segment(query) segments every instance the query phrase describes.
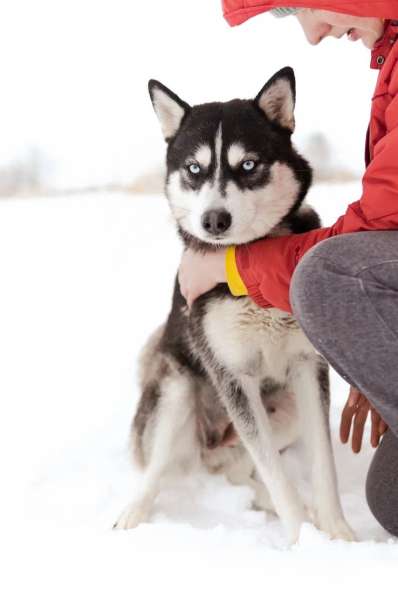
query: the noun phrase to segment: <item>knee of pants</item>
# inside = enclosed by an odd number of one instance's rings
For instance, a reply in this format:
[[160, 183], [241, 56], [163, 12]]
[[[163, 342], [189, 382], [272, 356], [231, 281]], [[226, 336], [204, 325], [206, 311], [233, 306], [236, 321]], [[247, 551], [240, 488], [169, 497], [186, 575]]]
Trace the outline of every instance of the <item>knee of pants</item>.
[[361, 232], [339, 235], [322, 241], [309, 250], [299, 263], [292, 278], [290, 289], [290, 299], [295, 316], [304, 323], [311, 323], [311, 315], [318, 310], [319, 305], [327, 307], [338, 302], [346, 297], [348, 303], [350, 298], [354, 300], [356, 290], [351, 281], [366, 269], [370, 278], [374, 275], [374, 267], [377, 267], [377, 284], [385, 285], [389, 288], [394, 287], [390, 269], [380, 266], [398, 262], [398, 231], [382, 231], [380, 232]]
[[369, 508], [375, 518], [383, 528], [395, 536], [398, 536], [398, 478], [394, 470], [398, 467], [398, 441], [389, 430], [384, 437], [381, 444], [375, 454], [368, 473], [366, 484], [366, 497]]
[[330, 241], [335, 239], [329, 239], [318, 244], [309, 251], [300, 261], [292, 277], [290, 288], [290, 299], [294, 314], [304, 328], [310, 331], [314, 322], [318, 320], [317, 312], [325, 306], [330, 299], [332, 292], [334, 297], [339, 291], [339, 285], [333, 283], [333, 278], [336, 274], [331, 267], [330, 256]]
[[327, 239], [319, 243], [306, 253], [299, 263], [292, 278], [290, 289], [290, 299], [294, 314], [309, 336], [315, 325], [321, 333], [319, 326], [328, 324], [324, 315], [333, 313], [337, 323], [339, 318], [344, 316], [344, 304], [355, 303], [358, 289], [352, 282], [357, 270], [358, 255], [361, 255], [360, 245], [364, 244], [368, 240], [360, 233], [346, 234]]

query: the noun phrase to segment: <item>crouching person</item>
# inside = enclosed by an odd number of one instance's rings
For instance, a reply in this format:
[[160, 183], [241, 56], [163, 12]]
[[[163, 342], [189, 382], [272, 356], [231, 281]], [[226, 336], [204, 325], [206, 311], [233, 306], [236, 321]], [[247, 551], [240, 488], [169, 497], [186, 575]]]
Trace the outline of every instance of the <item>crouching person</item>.
[[387, 531], [398, 536], [398, 165], [398, 2], [392, 1], [347, 3], [339, 1], [298, 0], [293, 8], [284, 6], [278, 1], [254, 2], [239, 0], [223, 0], [224, 16], [231, 25], [239, 25], [251, 17], [269, 11], [278, 17], [293, 15], [301, 26], [309, 43], [316, 45], [329, 36], [340, 38], [346, 35], [352, 41], [361, 40], [371, 52], [371, 67], [380, 71], [372, 102], [362, 197], [351, 204], [334, 225], [297, 235], [264, 239], [215, 253], [201, 255], [189, 250], [184, 253], [180, 268], [180, 285], [189, 304], [220, 282], [227, 282], [233, 294], [247, 294], [262, 308], [276, 307], [294, 314], [311, 342], [351, 386], [350, 395], [342, 413], [340, 435], [343, 442], [351, 441], [354, 452], [360, 451], [366, 418], [371, 415], [371, 444], [377, 449], [368, 474], [366, 489], [369, 506], [375, 517]]

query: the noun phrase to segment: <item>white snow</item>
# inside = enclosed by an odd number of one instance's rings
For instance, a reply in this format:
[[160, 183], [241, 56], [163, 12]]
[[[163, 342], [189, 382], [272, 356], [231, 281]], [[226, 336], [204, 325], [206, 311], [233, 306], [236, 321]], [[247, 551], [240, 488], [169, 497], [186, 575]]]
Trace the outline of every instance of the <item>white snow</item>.
[[[231, 487], [224, 478], [203, 473], [177, 481], [159, 497], [151, 522], [131, 531], [112, 531], [111, 526], [139, 483], [139, 475], [131, 469], [127, 455], [128, 428], [138, 396], [134, 369], [138, 351], [153, 328], [164, 320], [170, 305], [171, 291], [180, 251], [165, 199], [155, 196], [101, 195], [65, 198], [0, 201], [0, 356], [1, 434], [3, 461], [3, 499], [10, 493], [8, 506], [2, 506], [3, 523], [2, 538], [6, 549], [3, 582], [9, 581], [7, 595], [94, 595], [219, 594], [265, 594], [274, 589], [280, 594], [335, 595], [337, 591], [375, 594], [394, 581], [398, 545], [372, 518], [364, 499], [364, 481], [372, 451], [367, 444], [358, 456], [336, 440], [339, 415], [348, 387], [333, 373], [332, 408], [333, 433], [341, 494], [346, 515], [358, 535], [359, 543], [332, 542], [309, 524], [303, 527], [299, 544], [288, 550], [278, 519], [250, 509], [251, 491], [245, 487]], [[360, 183], [340, 186], [315, 186], [310, 196], [328, 224], [343, 211], [345, 204], [359, 197]], [[292, 454], [292, 467], [300, 454]]]

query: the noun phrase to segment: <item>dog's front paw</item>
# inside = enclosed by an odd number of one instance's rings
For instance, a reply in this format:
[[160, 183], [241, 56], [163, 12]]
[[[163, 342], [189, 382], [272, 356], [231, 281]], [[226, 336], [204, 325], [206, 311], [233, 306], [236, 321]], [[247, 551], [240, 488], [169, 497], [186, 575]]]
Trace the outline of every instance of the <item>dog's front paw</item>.
[[304, 506], [296, 510], [295, 516], [291, 516], [288, 520], [283, 521], [285, 527], [288, 543], [291, 546], [295, 545], [299, 540], [301, 528], [302, 524], [309, 521], [307, 514], [306, 508]]
[[112, 529], [120, 529], [124, 530], [131, 529], [136, 527], [140, 524], [148, 521], [150, 514], [150, 504], [144, 501], [137, 501], [135, 502], [131, 502], [122, 513], [119, 518], [114, 525]]
[[356, 540], [355, 534], [348, 524], [343, 518], [339, 518], [323, 517], [317, 525], [318, 529], [329, 535], [331, 539], [337, 539], [351, 542]]

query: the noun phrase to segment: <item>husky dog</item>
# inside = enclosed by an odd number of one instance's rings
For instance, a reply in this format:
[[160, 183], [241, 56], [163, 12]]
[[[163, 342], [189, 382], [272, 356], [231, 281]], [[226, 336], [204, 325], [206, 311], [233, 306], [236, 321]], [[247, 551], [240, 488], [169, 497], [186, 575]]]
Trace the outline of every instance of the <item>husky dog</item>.
[[[306, 442], [312, 477], [314, 523], [332, 537], [350, 540], [354, 537], [344, 518], [339, 498], [328, 423], [329, 389], [327, 364], [309, 343], [293, 316], [276, 308], [261, 309], [249, 297], [233, 297], [224, 283], [197, 299], [189, 311], [176, 279], [172, 307], [167, 322], [152, 335], [143, 352], [140, 365], [141, 397], [132, 427], [131, 444], [135, 459], [145, 470], [144, 483], [139, 494], [117, 521], [115, 528], [130, 528], [148, 519], [163, 476], [178, 466], [189, 471], [198, 460], [211, 471], [224, 473], [234, 483], [247, 483], [254, 488], [258, 507], [272, 509], [279, 515], [291, 544], [298, 539], [301, 524], [308, 519], [308, 512], [282, 465], [281, 453], [301, 436]], [[184, 245], [198, 251], [209, 251], [230, 245], [246, 243], [263, 237], [303, 232], [319, 226], [317, 214], [302, 203], [311, 181], [311, 168], [292, 146], [291, 137], [294, 127], [295, 81], [293, 69], [286, 67], [274, 75], [265, 85], [254, 100], [237, 100], [190, 106], [162, 84], [153, 80], [149, 82], [150, 96], [168, 146], [166, 194]]]

